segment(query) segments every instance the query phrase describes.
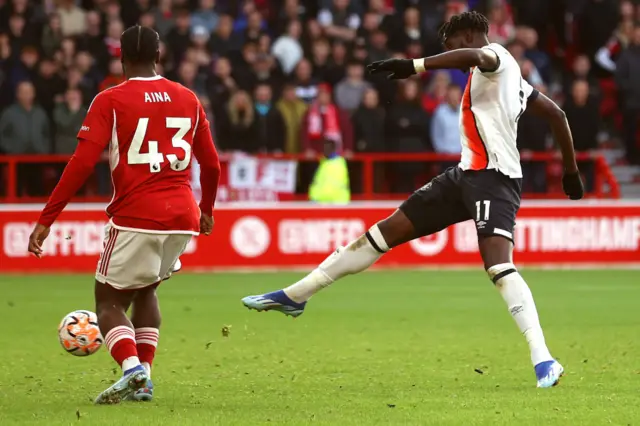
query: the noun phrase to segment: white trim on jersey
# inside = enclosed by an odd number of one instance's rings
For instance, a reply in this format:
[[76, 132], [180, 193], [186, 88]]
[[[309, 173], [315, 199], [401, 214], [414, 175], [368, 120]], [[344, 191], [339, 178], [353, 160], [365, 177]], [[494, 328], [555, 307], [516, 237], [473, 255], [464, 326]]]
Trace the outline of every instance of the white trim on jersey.
[[112, 137], [110, 143], [109, 157], [110, 169], [113, 172], [119, 163], [119, 142], [117, 134], [116, 117], [116, 112], [114, 108], [113, 112], [113, 116]]
[[115, 229], [123, 231], [134, 232], [146, 234], [172, 235], [178, 234], [185, 235], [190, 235], [197, 236], [201, 234], [199, 232], [183, 230], [153, 230], [137, 228], [133, 228], [120, 226], [115, 224], [111, 218], [108, 223]]
[[127, 80], [131, 81], [154, 81], [159, 80], [163, 78], [161, 75], [154, 75], [156, 76], [148, 77], [132, 77]]
[[196, 107], [196, 116], [195, 123], [192, 134], [192, 142], [193, 144], [193, 139], [195, 139], [196, 131], [198, 127], [199, 123], [199, 108], [200, 104], [198, 100]]
[[115, 182], [113, 177], [113, 173], [119, 163], [119, 142], [117, 134], [116, 116], [116, 112], [114, 108], [113, 113], [113, 118], [112, 137], [109, 146], [109, 154], [110, 176], [112, 183], [113, 192], [111, 201], [110, 201], [105, 210], [106, 211], [109, 207], [115, 200], [116, 192]]

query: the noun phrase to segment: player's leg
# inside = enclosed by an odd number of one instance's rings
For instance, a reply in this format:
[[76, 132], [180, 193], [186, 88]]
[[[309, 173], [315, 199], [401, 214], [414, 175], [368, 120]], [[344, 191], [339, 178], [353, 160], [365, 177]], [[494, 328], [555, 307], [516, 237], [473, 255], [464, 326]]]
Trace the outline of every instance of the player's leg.
[[288, 315], [296, 317], [302, 314], [307, 300], [319, 291], [345, 276], [358, 273], [365, 270], [375, 263], [387, 251], [396, 246], [415, 238], [416, 234], [414, 227], [403, 211], [399, 208], [390, 216], [374, 225], [364, 234], [344, 247], [339, 247], [317, 267], [302, 279], [282, 290], [261, 295], [245, 297], [242, 301], [246, 307], [260, 311], [271, 310], [278, 310]]
[[135, 391], [130, 397], [131, 400], [140, 401], [151, 401], [153, 397], [154, 386], [151, 377], [151, 371], [154, 358], [159, 339], [159, 330], [161, 322], [161, 315], [156, 290], [158, 284], [154, 284], [137, 291], [132, 303], [132, 310], [131, 321], [135, 330], [135, 337], [139, 360], [146, 371], [148, 378], [146, 386]]
[[529, 346], [531, 360], [534, 367], [539, 387], [550, 387], [557, 384], [563, 372], [563, 368], [552, 356], [546, 344], [536, 307], [531, 290], [512, 262], [512, 242], [503, 236], [480, 237], [479, 246], [485, 266], [486, 271], [503, 298], [509, 311], [527, 342]]
[[99, 404], [115, 404], [125, 399], [137, 389], [145, 387], [147, 380], [147, 375], [139, 360], [136, 346], [134, 329], [126, 314], [136, 291], [124, 291], [113, 288], [108, 282], [100, 282], [96, 280], [95, 287], [96, 312], [100, 329], [108, 349], [114, 360], [122, 367], [123, 375], [118, 381], [104, 391], [94, 401]]
[[547, 347], [532, 294], [528, 286], [513, 264], [513, 234], [515, 219], [520, 203], [520, 182], [509, 178], [495, 171], [488, 170], [477, 172], [466, 172], [467, 177], [464, 196], [469, 209], [473, 214], [478, 234], [479, 249], [483, 260], [485, 269], [506, 303], [508, 309], [526, 340], [530, 349], [531, 360], [535, 369], [539, 387], [547, 387], [556, 385], [563, 371], [562, 366], [553, 359]]
[[116, 403], [128, 398], [137, 390], [145, 387], [148, 379], [146, 371], [139, 361], [134, 326], [126, 316], [126, 312], [134, 300], [138, 290], [159, 281], [158, 272], [160, 265], [158, 246], [155, 242], [156, 236], [126, 231], [119, 231], [107, 225], [106, 229], [105, 248], [98, 266], [95, 291], [96, 309], [99, 325], [109, 351], [116, 362], [122, 367], [123, 375], [121, 379], [100, 394], [95, 403]]
[[[137, 390], [132, 394], [130, 399], [138, 401], [149, 401], [153, 399], [154, 387], [151, 377], [152, 366], [159, 340], [159, 334], [161, 322], [161, 316], [158, 298], [156, 292], [159, 283], [139, 289], [133, 301], [131, 320], [134, 326], [138, 353], [141, 363], [147, 372], [149, 379], [146, 387]], [[191, 238], [191, 235], [164, 235], [156, 237], [159, 242], [160, 250], [160, 262], [156, 273], [158, 278], [164, 281], [170, 278], [172, 274], [181, 269], [181, 263], [179, 259]]]
[[276, 310], [295, 317], [302, 314], [308, 298], [345, 276], [358, 273], [365, 270], [375, 263], [382, 255], [392, 248], [421, 236], [437, 232], [452, 224], [468, 219], [464, 206], [458, 202], [453, 169], [437, 177], [417, 191], [390, 216], [374, 225], [364, 234], [344, 247], [339, 247], [316, 268], [301, 280], [281, 290], [261, 295], [245, 297], [242, 301], [246, 307], [260, 311]]
[[135, 291], [124, 291], [115, 289], [109, 284], [96, 281], [95, 287], [96, 312], [98, 319], [98, 323], [106, 344], [114, 360], [122, 367], [123, 371], [128, 370], [140, 364], [136, 347], [134, 328], [126, 313], [135, 295]]
[[161, 317], [158, 299], [156, 292], [157, 285], [152, 285], [137, 291], [134, 300], [133, 298], [131, 321], [134, 327], [138, 356], [142, 365], [147, 371], [149, 377], [151, 377], [151, 368], [158, 343], [159, 337], [159, 330], [161, 323]]
[[[161, 322], [161, 315], [156, 290], [159, 284], [157, 283], [137, 291], [132, 303], [133, 306], [131, 320], [135, 330], [137, 348], [140, 361], [147, 371], [149, 378], [151, 377], [151, 368], [155, 354], [159, 339], [159, 330]], [[182, 266], [180, 259], [178, 258], [171, 269], [169, 274], [162, 281], [169, 279], [171, 275], [181, 270]]]

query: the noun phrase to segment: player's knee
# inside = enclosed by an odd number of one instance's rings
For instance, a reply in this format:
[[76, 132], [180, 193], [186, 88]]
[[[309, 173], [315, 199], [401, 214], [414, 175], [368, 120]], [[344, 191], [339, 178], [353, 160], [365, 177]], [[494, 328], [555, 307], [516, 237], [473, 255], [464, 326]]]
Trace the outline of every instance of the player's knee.
[[512, 255], [513, 245], [511, 241], [504, 237], [500, 236], [481, 236], [478, 241], [479, 245], [479, 250], [484, 264], [485, 270], [488, 270], [495, 265], [508, 263], [512, 263]]
[[319, 265], [319, 269], [329, 278], [334, 281], [348, 275], [358, 273], [368, 268], [380, 258], [385, 253], [390, 249], [378, 226], [374, 225], [369, 231], [350, 243], [345, 247], [339, 247]]
[[514, 264], [510, 262], [502, 263], [492, 265], [486, 269], [490, 279], [491, 279], [494, 284], [497, 284], [499, 280], [509, 275], [518, 272]]
[[385, 242], [387, 249], [395, 247], [411, 240], [415, 238], [416, 234], [414, 225], [402, 210], [398, 209], [390, 216], [374, 225], [374, 228], [379, 231], [381, 237]]

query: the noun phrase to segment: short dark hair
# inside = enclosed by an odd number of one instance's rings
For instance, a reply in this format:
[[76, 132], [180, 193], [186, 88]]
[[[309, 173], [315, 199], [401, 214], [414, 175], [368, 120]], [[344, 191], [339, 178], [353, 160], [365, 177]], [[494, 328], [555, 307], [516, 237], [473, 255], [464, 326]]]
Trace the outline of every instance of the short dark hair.
[[159, 46], [159, 36], [157, 32], [150, 28], [137, 25], [131, 27], [124, 31], [121, 37], [121, 48], [122, 60], [134, 64], [145, 65], [155, 63]]
[[488, 35], [489, 25], [488, 19], [480, 13], [473, 11], [470, 12], [465, 12], [453, 16], [449, 21], [444, 23], [440, 28], [439, 35], [440, 40], [444, 43], [448, 37], [460, 31], [467, 30], [471, 30], [475, 32], [481, 32]]

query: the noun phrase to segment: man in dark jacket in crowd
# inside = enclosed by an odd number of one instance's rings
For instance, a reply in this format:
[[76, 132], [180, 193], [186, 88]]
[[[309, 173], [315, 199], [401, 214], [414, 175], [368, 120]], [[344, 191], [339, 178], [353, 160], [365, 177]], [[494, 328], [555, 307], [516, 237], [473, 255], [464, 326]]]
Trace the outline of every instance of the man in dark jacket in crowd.
[[621, 98], [624, 117], [624, 137], [627, 153], [627, 158], [630, 163], [635, 164], [640, 164], [640, 151], [638, 147], [638, 122], [640, 119], [640, 77], [640, 37], [640, 24], [636, 24], [633, 33], [632, 42], [626, 50], [622, 52], [617, 63], [616, 72], [615, 76]]
[[[599, 107], [598, 103], [594, 98], [590, 96], [590, 90], [588, 82], [584, 80], [578, 80], [573, 83], [571, 97], [563, 106], [573, 137], [575, 152], [588, 152], [597, 149], [598, 145], [597, 137], [599, 130]], [[593, 191], [594, 181], [595, 165], [593, 161], [588, 161], [584, 162], [579, 162], [579, 168], [585, 176], [585, 187], [588, 192]]]
[[44, 109], [34, 104], [35, 98], [35, 90], [32, 83], [24, 81], [17, 86], [16, 96], [17, 101], [3, 112], [0, 121], [0, 150], [8, 154], [47, 154], [51, 152], [50, 139], [50, 124]]
[[285, 124], [282, 116], [279, 110], [273, 106], [273, 102], [272, 88], [266, 84], [259, 84], [255, 91], [255, 105], [257, 126], [260, 151], [272, 153], [280, 153], [284, 151], [284, 146], [286, 137]]
[[[34, 104], [35, 92], [32, 82], [24, 81], [17, 86], [16, 94], [17, 102], [13, 104], [3, 112], [0, 118], [0, 153], [13, 154], [47, 154], [51, 152], [50, 135], [50, 124], [46, 112], [40, 107]], [[18, 195], [29, 195], [34, 196], [43, 195], [41, 169], [36, 165], [26, 164], [18, 168]]]
[[57, 103], [53, 113], [54, 124], [56, 129], [55, 138], [55, 145], [54, 152], [58, 154], [73, 154], [77, 146], [77, 135], [83, 123], [87, 111], [82, 105], [82, 93], [76, 89], [69, 89], [65, 94], [64, 102]]

